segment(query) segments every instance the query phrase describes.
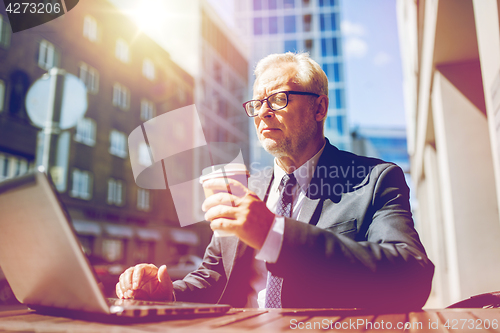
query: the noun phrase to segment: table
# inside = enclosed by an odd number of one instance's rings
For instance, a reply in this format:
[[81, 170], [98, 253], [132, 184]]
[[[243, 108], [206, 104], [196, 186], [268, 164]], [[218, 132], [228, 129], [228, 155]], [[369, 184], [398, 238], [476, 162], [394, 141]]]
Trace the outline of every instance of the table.
[[198, 333], [209, 332], [251, 332], [313, 331], [372, 332], [475, 332], [483, 331], [500, 332], [500, 309], [441, 309], [395, 314], [378, 314], [361, 311], [350, 310], [316, 309], [232, 309], [226, 314], [221, 316], [190, 319], [179, 319], [145, 323], [136, 323], [121, 325], [91, 322], [66, 318], [43, 315], [27, 309], [0, 312], [0, 332], [6, 331], [31, 332], [118, 332], [130, 333], [147, 332], [194, 332]]

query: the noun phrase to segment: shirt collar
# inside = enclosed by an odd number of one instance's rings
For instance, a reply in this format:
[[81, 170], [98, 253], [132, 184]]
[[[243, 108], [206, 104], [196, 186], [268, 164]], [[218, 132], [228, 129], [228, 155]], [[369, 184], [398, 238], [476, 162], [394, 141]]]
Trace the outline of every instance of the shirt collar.
[[[321, 155], [324, 150], [326, 143], [326, 139], [325, 142], [320, 150], [312, 157], [301, 166], [293, 172], [294, 175], [302, 191], [306, 192], [314, 174], [315, 168], [317, 166], [319, 159]], [[278, 186], [273, 186], [275, 190], [279, 190], [279, 185], [283, 176], [287, 173], [277, 164], [277, 160], [275, 157], [274, 162], [274, 183]]]

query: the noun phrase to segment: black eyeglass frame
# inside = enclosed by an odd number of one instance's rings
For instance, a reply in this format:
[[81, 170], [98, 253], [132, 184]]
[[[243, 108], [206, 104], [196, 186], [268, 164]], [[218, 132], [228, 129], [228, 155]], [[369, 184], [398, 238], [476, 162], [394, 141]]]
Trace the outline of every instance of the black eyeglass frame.
[[[250, 115], [246, 107], [247, 103], [259, 101], [263, 106], [264, 102], [264, 101], [268, 103], [268, 107], [273, 111], [277, 111], [287, 107], [287, 106], [289, 102], [289, 96], [290, 94], [301, 95], [308, 95], [313, 96], [320, 97], [320, 95], [315, 93], [299, 91], [279, 91], [277, 92], [272, 94], [268, 96], [268, 97], [261, 100], [250, 100], [242, 104], [248, 117], [255, 117], [259, 114], [258, 113], [254, 115]], [[284, 93], [286, 96], [286, 104], [282, 107], [276, 108], [276, 109], [272, 107], [271, 103], [269, 103], [268, 99], [275, 95], [280, 93]]]

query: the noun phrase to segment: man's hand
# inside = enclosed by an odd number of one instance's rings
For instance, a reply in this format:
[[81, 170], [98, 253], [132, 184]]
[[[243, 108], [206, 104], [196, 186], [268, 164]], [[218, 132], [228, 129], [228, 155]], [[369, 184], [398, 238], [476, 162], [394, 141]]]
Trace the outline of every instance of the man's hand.
[[139, 264], [129, 268], [120, 275], [119, 281], [116, 286], [116, 293], [118, 298], [126, 299], [130, 298], [152, 300], [173, 301], [173, 286], [165, 265], [162, 266], [158, 269], [154, 264]]
[[[215, 191], [224, 191], [212, 195], [205, 200], [202, 206], [207, 221], [211, 221], [211, 228], [231, 232], [238, 236], [243, 242], [256, 249], [260, 250], [265, 240], [274, 220], [275, 216], [267, 207], [265, 203], [253, 192], [237, 181], [230, 178], [216, 178], [208, 180], [203, 183], [203, 187], [211, 189]], [[227, 193], [226, 179], [228, 181], [232, 194]]]

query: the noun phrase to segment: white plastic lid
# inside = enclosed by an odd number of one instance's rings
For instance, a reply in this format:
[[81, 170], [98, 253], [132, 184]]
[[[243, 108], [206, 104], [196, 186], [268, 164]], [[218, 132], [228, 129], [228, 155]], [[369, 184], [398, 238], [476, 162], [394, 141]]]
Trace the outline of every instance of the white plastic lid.
[[202, 171], [202, 175], [200, 178], [200, 183], [202, 183], [206, 180], [212, 178], [220, 178], [226, 176], [244, 175], [249, 176], [249, 173], [245, 165], [240, 163], [231, 163], [229, 164], [221, 164], [204, 168]]

